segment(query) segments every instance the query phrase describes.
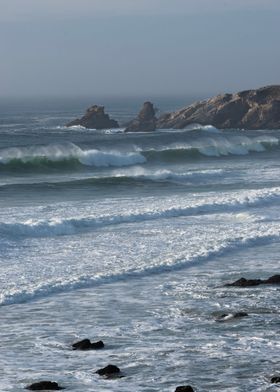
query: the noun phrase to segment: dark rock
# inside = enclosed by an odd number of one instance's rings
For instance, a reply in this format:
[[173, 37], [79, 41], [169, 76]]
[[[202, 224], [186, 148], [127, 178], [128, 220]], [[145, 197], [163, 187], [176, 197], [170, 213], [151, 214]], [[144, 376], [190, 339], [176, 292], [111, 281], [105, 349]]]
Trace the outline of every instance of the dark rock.
[[280, 377], [278, 376], [273, 377], [271, 379], [271, 383], [280, 383]]
[[249, 316], [248, 313], [244, 312], [236, 312], [238, 313], [234, 313], [233, 316], [234, 318], [238, 318], [247, 317]]
[[109, 364], [109, 365], [96, 371], [96, 373], [100, 375], [101, 376], [108, 376], [115, 375], [120, 373], [120, 369], [117, 366]]
[[91, 343], [91, 348], [94, 349], [100, 349], [104, 348], [105, 345], [104, 345], [103, 341], [96, 341], [98, 342]]
[[203, 125], [212, 125], [220, 129], [236, 128], [241, 129], [280, 129], [280, 85], [274, 85], [261, 88], [254, 90], [250, 90], [239, 92], [235, 94], [226, 94], [216, 96], [207, 100], [197, 102], [178, 111], [171, 113], [162, 115], [157, 122], [157, 128], [169, 128], [182, 129], [189, 125], [196, 123]]
[[39, 391], [46, 390], [50, 391], [55, 390], [61, 390], [65, 388], [59, 386], [56, 382], [46, 381], [42, 381], [40, 382], [34, 383], [26, 387], [26, 389], [34, 391]]
[[84, 339], [84, 340], [77, 342], [72, 345], [73, 350], [87, 350], [100, 349], [104, 348], [104, 343], [101, 341], [96, 342], [92, 343], [91, 342], [89, 339]]
[[154, 108], [153, 104], [150, 102], [145, 102], [141, 110], [136, 118], [129, 123], [128, 124], [125, 130], [125, 132], [150, 132], [155, 131], [156, 127], [156, 122], [157, 120], [155, 115], [156, 111]]
[[248, 287], [255, 286], [259, 285], [263, 283], [263, 281], [259, 279], [252, 279], [248, 280], [244, 278], [241, 278], [236, 281], [235, 282], [226, 284], [225, 286], [230, 287], [228, 286], [244, 287]]
[[236, 313], [229, 313], [220, 315], [216, 320], [217, 321], [227, 321], [238, 318], [247, 317], [248, 315], [247, 313], [243, 312], [238, 312]]
[[190, 386], [178, 386], [175, 391], [176, 392], [194, 392], [194, 389]]
[[259, 279], [250, 279], [248, 280], [244, 278], [241, 278], [236, 281], [232, 283], [228, 283], [223, 286], [228, 287], [232, 286], [239, 287], [248, 287], [257, 286], [263, 284], [280, 284], [280, 275], [274, 275], [265, 280]]
[[76, 126], [82, 126], [86, 128], [95, 129], [118, 128], [119, 128], [119, 126], [118, 122], [110, 118], [108, 114], [105, 114], [103, 105], [102, 106], [95, 105], [89, 108], [88, 108], [84, 116], [78, 119], [76, 119], [70, 122], [66, 125], [67, 127]]
[[269, 284], [280, 284], [280, 275], [276, 275], [272, 276], [266, 280], [265, 279], [264, 283]]

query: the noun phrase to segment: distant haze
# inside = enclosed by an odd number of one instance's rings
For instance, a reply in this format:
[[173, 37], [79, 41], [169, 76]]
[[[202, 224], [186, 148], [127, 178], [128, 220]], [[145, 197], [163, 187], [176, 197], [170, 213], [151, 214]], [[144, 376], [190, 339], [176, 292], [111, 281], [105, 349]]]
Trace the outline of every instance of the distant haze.
[[0, 0], [0, 97], [66, 96], [71, 97], [87, 95], [102, 96], [138, 96], [183, 95], [228, 92], [280, 83], [279, 71], [280, 57], [279, 43], [280, 31], [280, 0], [8, 0]]

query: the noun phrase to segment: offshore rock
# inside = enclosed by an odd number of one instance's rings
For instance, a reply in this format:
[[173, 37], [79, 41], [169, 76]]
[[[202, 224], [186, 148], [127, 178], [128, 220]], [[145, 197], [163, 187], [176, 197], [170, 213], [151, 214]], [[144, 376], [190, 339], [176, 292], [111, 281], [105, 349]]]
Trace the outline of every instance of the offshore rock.
[[152, 103], [148, 101], [143, 104], [143, 106], [138, 115], [135, 119], [128, 123], [127, 128], [126, 126], [125, 132], [150, 132], [155, 131], [156, 127], [156, 124], [157, 120], [155, 115], [156, 111]]
[[280, 85], [274, 85], [260, 88], [255, 90], [249, 90], [240, 92], [233, 94], [225, 94], [216, 96], [207, 100], [200, 101], [175, 112], [162, 115], [157, 122], [157, 128], [169, 128], [182, 129], [189, 125], [196, 123], [203, 125], [211, 125], [220, 129], [227, 129], [232, 128], [252, 130], [261, 129], [280, 129]]
[[194, 389], [190, 386], [178, 386], [175, 391], [176, 392], [194, 392]]
[[260, 279], [247, 279], [243, 277], [232, 283], [225, 284], [226, 287], [232, 287], [230, 286], [237, 287], [246, 287], [257, 286], [263, 283], [264, 282]]
[[278, 376], [273, 377], [271, 379], [271, 383], [280, 383], [280, 377]]
[[219, 316], [218, 317], [216, 320], [216, 321], [221, 322], [229, 321], [235, 319], [241, 318], [249, 316], [248, 313], [244, 312], [238, 312], [236, 313], [226, 313]]
[[118, 122], [112, 119], [110, 119], [109, 115], [104, 112], [104, 107], [102, 106], [94, 105], [87, 109], [87, 110], [84, 116], [80, 118], [74, 120], [70, 122], [66, 125], [67, 127], [76, 126], [82, 126], [86, 128], [93, 129], [119, 128], [119, 126]]
[[56, 382], [46, 381], [42, 381], [40, 382], [34, 383], [26, 387], [26, 389], [33, 391], [45, 391], [43, 390], [52, 391], [61, 390], [65, 388], [59, 386]]
[[84, 340], [77, 342], [72, 345], [73, 350], [96, 350], [104, 348], [104, 343], [101, 341], [96, 342], [92, 343], [91, 342], [89, 339], [84, 339]]
[[120, 371], [120, 370], [117, 366], [109, 364], [109, 365], [96, 371], [96, 373], [100, 375], [101, 376], [105, 376], [109, 377], [119, 375]]
[[248, 287], [257, 286], [263, 284], [280, 284], [280, 275], [278, 274], [279, 275], [274, 275], [265, 280], [261, 279], [249, 279], [243, 278], [243, 277], [232, 283], [228, 283], [223, 286], [228, 287]]

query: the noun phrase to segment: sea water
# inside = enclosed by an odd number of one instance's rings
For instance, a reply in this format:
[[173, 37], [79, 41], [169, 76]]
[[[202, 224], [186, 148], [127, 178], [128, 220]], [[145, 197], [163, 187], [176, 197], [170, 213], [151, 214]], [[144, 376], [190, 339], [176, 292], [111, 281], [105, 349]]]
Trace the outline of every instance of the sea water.
[[[0, 123], [0, 340], [1, 391], [21, 391], [28, 384], [45, 379], [55, 381], [70, 391], [159, 391], [173, 392], [178, 385], [192, 385], [196, 391], [276, 391], [279, 386], [270, 384], [270, 378], [280, 373], [279, 352], [279, 309], [280, 291], [278, 286], [260, 286], [253, 288], [230, 288], [222, 285], [240, 278], [266, 278], [279, 272], [280, 230], [280, 131], [260, 130], [256, 131], [222, 130], [196, 124], [183, 130], [162, 130], [152, 133], [124, 133], [123, 129], [98, 131], [78, 127], [66, 128], [64, 124], [83, 112], [71, 102], [58, 105], [38, 103], [31, 106], [6, 104], [1, 106]], [[122, 125], [136, 114], [138, 107], [134, 101], [109, 102], [108, 110]], [[98, 351], [72, 351], [71, 344], [82, 338], [105, 341], [105, 349]], [[119, 366], [126, 377], [111, 380], [101, 378], [94, 371], [110, 363]], [[246, 311], [250, 316], [225, 322], [216, 322], [220, 314]], [[178, 102], [165, 100], [162, 104], [165, 110], [173, 110]]]

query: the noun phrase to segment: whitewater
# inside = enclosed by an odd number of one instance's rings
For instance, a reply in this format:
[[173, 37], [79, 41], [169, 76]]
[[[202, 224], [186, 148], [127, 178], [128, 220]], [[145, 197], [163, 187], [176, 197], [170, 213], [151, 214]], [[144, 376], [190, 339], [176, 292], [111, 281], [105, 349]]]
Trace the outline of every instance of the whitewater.
[[[45, 379], [53, 380], [72, 391], [131, 391], [173, 392], [178, 385], [192, 385], [196, 391], [276, 391], [279, 387], [270, 383], [270, 377], [279, 374], [279, 287], [269, 285], [243, 289], [224, 287], [225, 283], [241, 278], [266, 278], [279, 272], [280, 230], [280, 130], [219, 130], [211, 126], [194, 125], [182, 130], [160, 130], [154, 133], [124, 133], [123, 129], [98, 131], [78, 127], [66, 128], [64, 124], [80, 114], [72, 104], [65, 102], [52, 109], [37, 105], [27, 110], [8, 104], [0, 108], [0, 291], [1, 391], [22, 391], [27, 384]], [[139, 103], [130, 100], [126, 102], [108, 102], [108, 111], [122, 124], [135, 115]], [[82, 338], [105, 341], [105, 350], [84, 352], [71, 351], [71, 344]], [[101, 378], [94, 371], [110, 363], [119, 366], [126, 377], [109, 381]], [[216, 323], [218, 315], [246, 311], [248, 317]], [[165, 110], [172, 110], [179, 102], [165, 101]]]

